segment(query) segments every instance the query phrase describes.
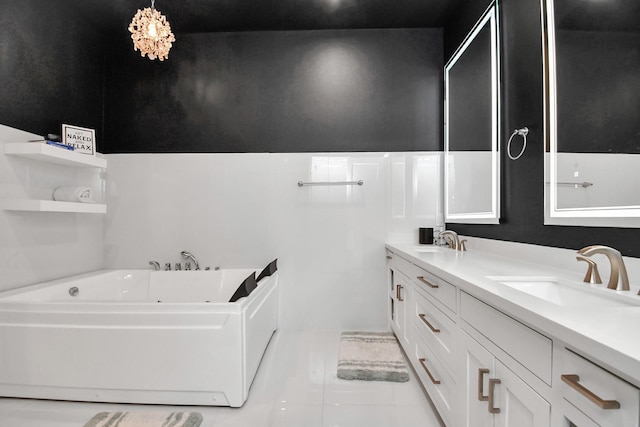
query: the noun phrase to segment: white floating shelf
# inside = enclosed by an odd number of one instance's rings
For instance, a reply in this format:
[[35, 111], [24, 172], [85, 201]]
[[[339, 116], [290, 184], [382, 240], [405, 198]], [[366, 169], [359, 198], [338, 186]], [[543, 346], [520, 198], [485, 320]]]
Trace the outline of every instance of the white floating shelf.
[[8, 155], [12, 155], [24, 157], [36, 160], [68, 166], [79, 167], [84, 167], [107, 168], [107, 160], [99, 157], [78, 153], [54, 146], [38, 142], [29, 142], [27, 143], [8, 143], [4, 145], [4, 153]]
[[107, 206], [103, 204], [65, 202], [45, 200], [7, 200], [1, 203], [4, 210], [15, 211], [51, 212], [85, 213], [93, 213], [102, 214], [106, 213]]

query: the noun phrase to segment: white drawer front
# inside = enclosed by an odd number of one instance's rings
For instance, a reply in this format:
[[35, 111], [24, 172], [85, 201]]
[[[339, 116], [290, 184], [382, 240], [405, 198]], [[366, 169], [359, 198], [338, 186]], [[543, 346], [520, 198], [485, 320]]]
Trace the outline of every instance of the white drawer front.
[[548, 338], [470, 295], [462, 291], [461, 296], [461, 318], [495, 344], [548, 385], [551, 385], [552, 377], [552, 341]]
[[411, 263], [403, 258], [392, 252], [387, 251], [387, 261], [389, 266], [398, 270], [402, 271], [405, 275], [409, 275], [412, 270], [415, 266]]
[[418, 335], [415, 340], [413, 353], [411, 357], [411, 361], [420, 379], [443, 420], [447, 426], [451, 425], [454, 418], [454, 407], [456, 387], [455, 382], [440, 362], [429, 349], [428, 344], [423, 341]]
[[568, 350], [565, 350], [562, 355], [562, 366], [560, 374], [561, 378], [555, 379], [561, 381], [562, 393], [564, 398], [602, 427], [640, 426], [640, 390], [609, 372]]
[[443, 312], [430, 301], [428, 296], [424, 295], [419, 288], [414, 293], [414, 300], [413, 321], [416, 325], [416, 329], [436, 355], [446, 366], [449, 370], [451, 374], [455, 373], [455, 348], [458, 337], [456, 324]]
[[416, 266], [413, 266], [411, 278], [417, 287], [432, 296], [449, 310], [453, 313], [457, 313], [456, 294], [456, 287], [440, 278]]

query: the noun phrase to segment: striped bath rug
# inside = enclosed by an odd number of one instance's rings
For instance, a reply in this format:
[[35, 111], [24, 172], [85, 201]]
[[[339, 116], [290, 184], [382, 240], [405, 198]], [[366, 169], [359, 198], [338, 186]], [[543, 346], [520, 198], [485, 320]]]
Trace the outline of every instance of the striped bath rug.
[[203, 419], [202, 415], [197, 412], [167, 412], [155, 411], [153, 412], [102, 412], [98, 413], [88, 422], [83, 427], [199, 427]]
[[383, 332], [343, 332], [340, 339], [339, 356], [337, 374], [338, 378], [350, 380], [382, 381], [405, 382], [409, 380], [409, 373], [397, 340], [393, 333]]

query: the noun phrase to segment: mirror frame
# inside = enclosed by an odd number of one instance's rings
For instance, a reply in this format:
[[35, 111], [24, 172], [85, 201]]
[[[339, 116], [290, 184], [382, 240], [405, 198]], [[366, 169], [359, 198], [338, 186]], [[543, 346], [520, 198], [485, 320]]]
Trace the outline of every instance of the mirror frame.
[[557, 87], [555, 42], [556, 38], [555, 27], [554, 0], [541, 0], [542, 14], [542, 34], [544, 89], [544, 126], [545, 130], [544, 159], [545, 171], [544, 175], [545, 225], [591, 226], [606, 227], [640, 227], [640, 206], [608, 206], [589, 208], [558, 208], [557, 199], [557, 161], [555, 155], [557, 151], [558, 138], [557, 133]]
[[[445, 66], [444, 125], [444, 208], [445, 222], [450, 223], [485, 224], [500, 224], [500, 115], [501, 111], [500, 98], [500, 70], [498, 10], [498, 2], [496, 1], [490, 5]], [[478, 34], [488, 24], [491, 31], [491, 68], [492, 116], [491, 131], [492, 135], [491, 154], [491, 210], [482, 212], [454, 213], [449, 212], [449, 194], [453, 191], [449, 187], [450, 170], [449, 165], [449, 153], [451, 152], [449, 144], [449, 72]]]

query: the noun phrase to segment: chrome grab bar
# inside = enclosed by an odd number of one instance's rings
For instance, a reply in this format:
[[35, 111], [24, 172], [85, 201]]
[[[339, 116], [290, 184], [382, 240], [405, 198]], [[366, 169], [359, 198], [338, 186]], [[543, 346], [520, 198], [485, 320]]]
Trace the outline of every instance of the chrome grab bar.
[[300, 187], [307, 186], [325, 186], [348, 185], [357, 185], [361, 186], [364, 184], [363, 180], [360, 180], [356, 181], [346, 181], [324, 182], [308, 182], [298, 181], [297, 185]]
[[[565, 186], [577, 188], [579, 187], [586, 188], [594, 185], [594, 183], [585, 181], [586, 182], [557, 182], [556, 185], [559, 186]], [[550, 182], [546, 182], [546, 185], [550, 185]]]

